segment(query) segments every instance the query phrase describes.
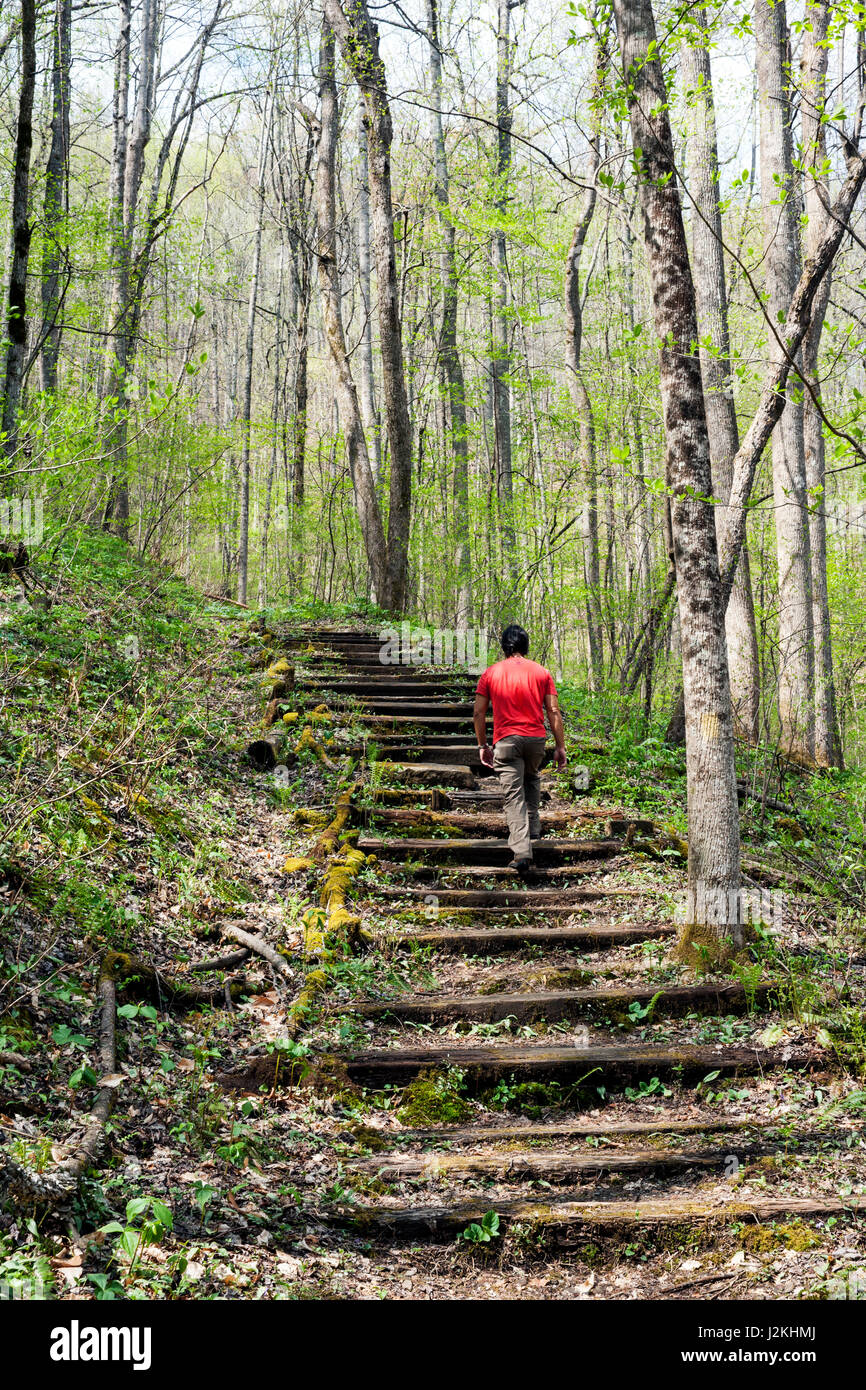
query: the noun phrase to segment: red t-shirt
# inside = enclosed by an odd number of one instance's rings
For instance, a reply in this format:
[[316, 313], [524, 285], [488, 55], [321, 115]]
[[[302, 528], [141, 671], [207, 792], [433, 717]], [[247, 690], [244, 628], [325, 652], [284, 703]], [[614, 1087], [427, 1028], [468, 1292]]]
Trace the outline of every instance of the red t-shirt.
[[527, 737], [545, 737], [544, 710], [544, 698], [548, 693], [556, 695], [556, 689], [550, 671], [524, 656], [515, 655], [503, 659], [487, 669], [479, 679], [476, 693], [488, 696], [492, 702], [494, 721], [493, 744], [510, 735], [521, 735]]

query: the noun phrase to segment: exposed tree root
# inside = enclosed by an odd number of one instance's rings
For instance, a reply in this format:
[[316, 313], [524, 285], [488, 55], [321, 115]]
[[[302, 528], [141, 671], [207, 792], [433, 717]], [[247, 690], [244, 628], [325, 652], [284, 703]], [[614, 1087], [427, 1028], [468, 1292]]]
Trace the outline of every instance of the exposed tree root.
[[117, 986], [114, 972], [103, 963], [98, 986], [100, 1009], [99, 1061], [102, 1074], [100, 1089], [87, 1120], [83, 1135], [69, 1154], [51, 1170], [38, 1172], [27, 1164], [18, 1162], [0, 1148], [0, 1182], [13, 1201], [20, 1205], [56, 1206], [72, 1195], [85, 1171], [97, 1162], [104, 1144], [106, 1124], [111, 1113], [119, 1080], [115, 1075], [116, 1059], [115, 1031]]

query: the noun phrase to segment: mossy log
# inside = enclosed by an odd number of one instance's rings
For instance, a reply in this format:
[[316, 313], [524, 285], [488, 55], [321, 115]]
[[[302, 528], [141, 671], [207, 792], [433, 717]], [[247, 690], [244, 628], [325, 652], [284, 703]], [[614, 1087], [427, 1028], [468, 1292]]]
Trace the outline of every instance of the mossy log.
[[271, 771], [279, 764], [289, 764], [295, 762], [288, 731], [284, 728], [273, 728], [256, 736], [246, 747], [246, 756], [261, 771]]
[[167, 975], [140, 959], [123, 952], [113, 951], [106, 955], [102, 964], [102, 974], [112, 977], [124, 997], [149, 1001], [163, 1008], [167, 1003], [174, 1007], [191, 1008], [224, 1004], [227, 996], [233, 1001], [247, 992], [247, 983], [241, 979], [214, 985], [191, 983]]

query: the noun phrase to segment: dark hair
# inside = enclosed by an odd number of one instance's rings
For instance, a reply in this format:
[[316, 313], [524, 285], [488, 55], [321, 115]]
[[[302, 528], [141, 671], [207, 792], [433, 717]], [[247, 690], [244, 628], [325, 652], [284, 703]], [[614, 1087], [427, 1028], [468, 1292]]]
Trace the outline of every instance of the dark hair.
[[506, 657], [516, 654], [527, 655], [529, 647], [529, 637], [525, 630], [517, 624], [510, 624], [503, 632], [501, 636], [501, 645]]

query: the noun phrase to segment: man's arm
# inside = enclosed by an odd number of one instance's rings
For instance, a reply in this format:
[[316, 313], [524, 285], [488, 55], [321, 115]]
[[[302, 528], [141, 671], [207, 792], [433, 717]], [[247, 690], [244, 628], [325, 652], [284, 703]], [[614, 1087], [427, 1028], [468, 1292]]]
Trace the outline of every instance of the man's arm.
[[493, 750], [487, 744], [486, 716], [489, 706], [489, 696], [483, 693], [476, 693], [474, 703], [473, 720], [477, 743], [481, 754], [481, 762], [488, 766], [493, 767]]
[[566, 765], [566, 758], [564, 726], [557, 696], [554, 692], [548, 692], [544, 698], [544, 707], [546, 712], [548, 723], [555, 741], [555, 757], [558, 770], [564, 770]]

